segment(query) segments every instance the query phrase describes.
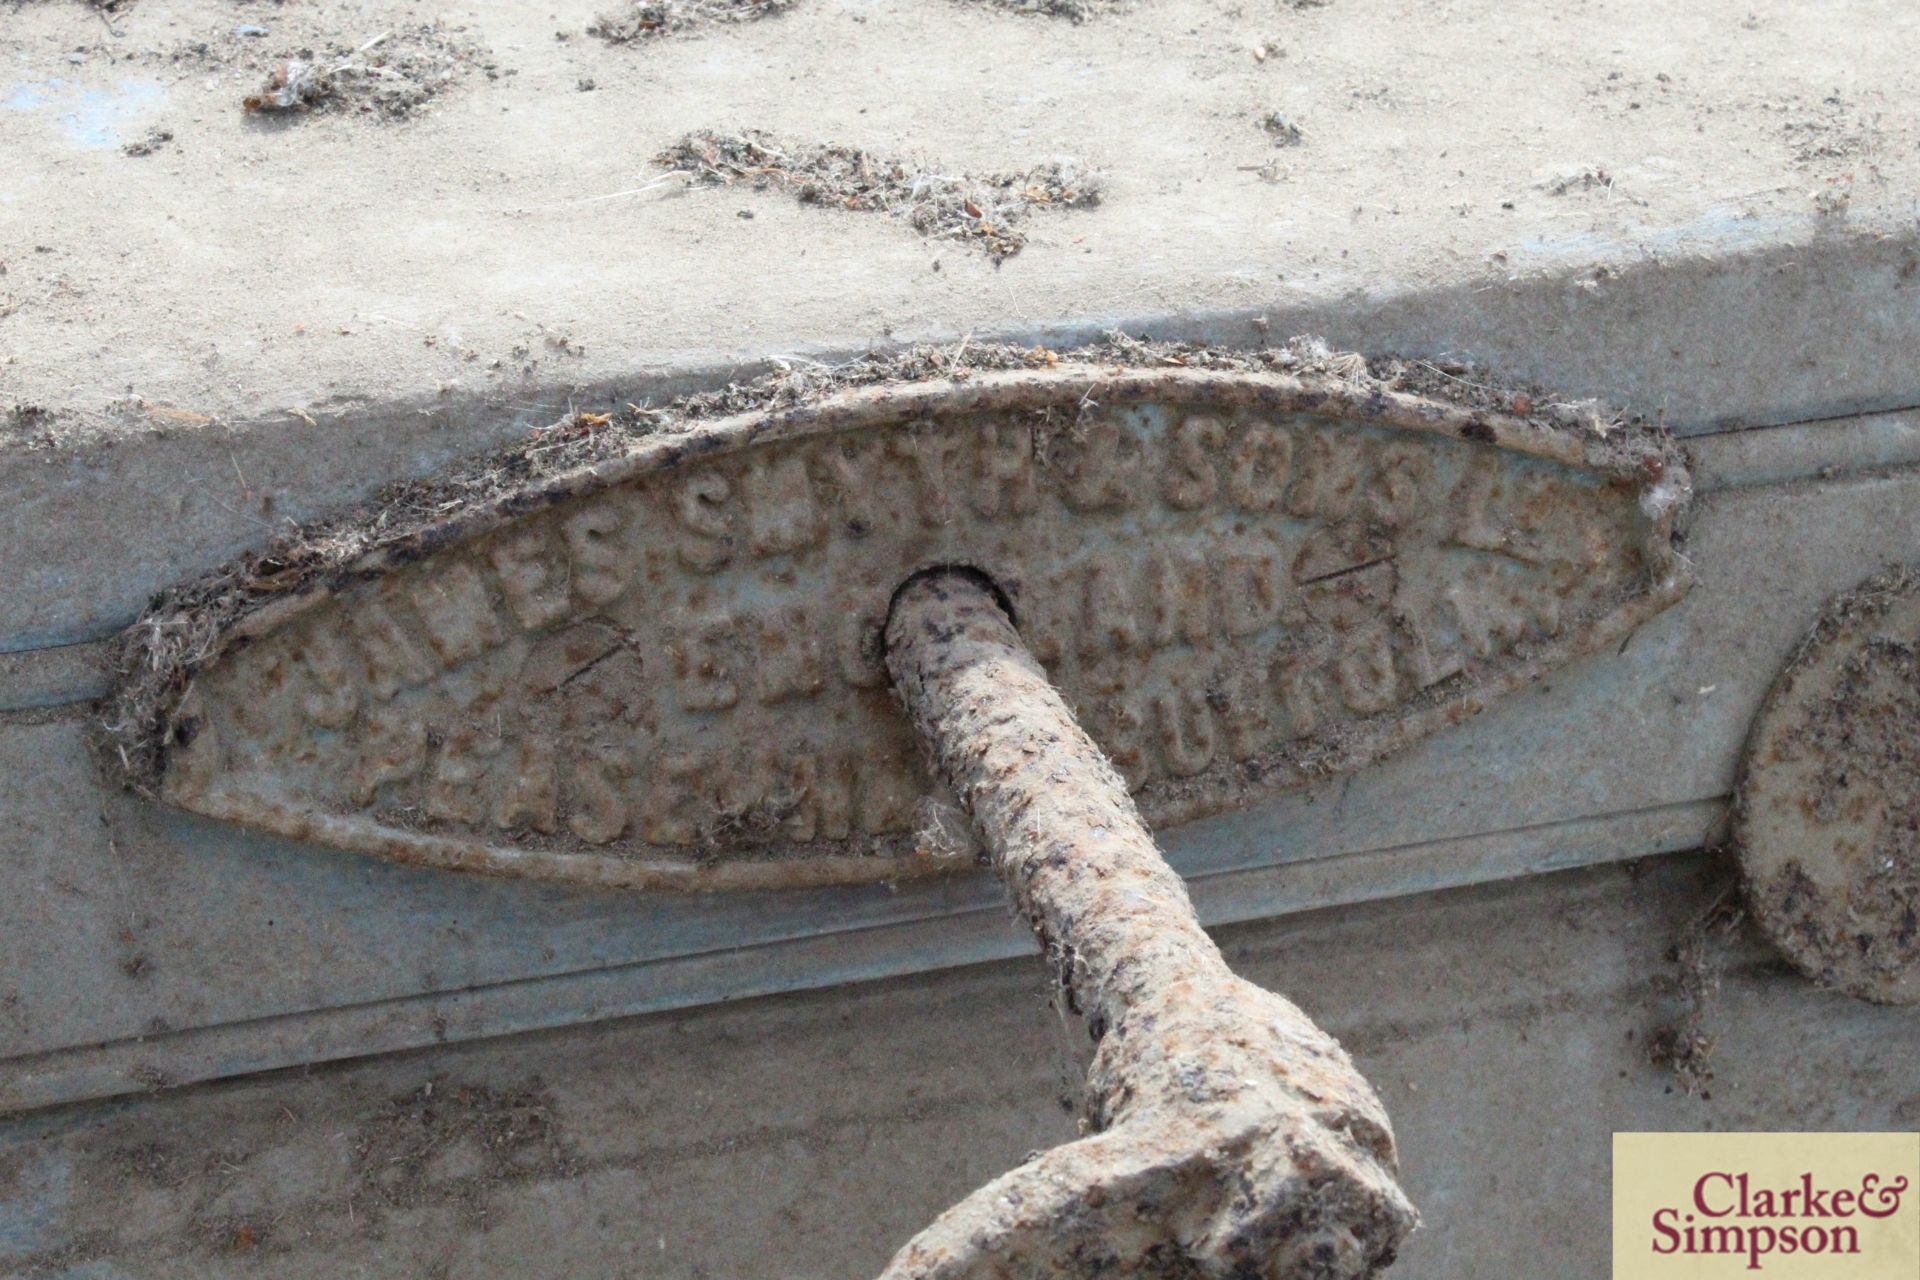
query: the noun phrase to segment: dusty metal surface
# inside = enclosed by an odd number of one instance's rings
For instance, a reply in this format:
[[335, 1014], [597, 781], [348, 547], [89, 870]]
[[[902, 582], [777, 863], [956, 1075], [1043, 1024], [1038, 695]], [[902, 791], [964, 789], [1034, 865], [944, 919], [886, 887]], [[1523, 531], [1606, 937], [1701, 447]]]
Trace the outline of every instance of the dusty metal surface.
[[[0, 717], [0, 804], [14, 819], [0, 835], [11, 893], [0, 896], [0, 1013], [8, 1051], [0, 1066], [0, 1109], [12, 1110], [358, 1055], [562, 1026], [1027, 954], [1032, 938], [1010, 920], [1001, 888], [982, 872], [888, 884], [748, 894], [614, 894], [439, 873], [324, 850], [119, 793], [85, 755], [86, 708], [70, 706], [55, 723], [34, 712]], [[1155, 835], [1209, 926], [1691, 848], [1719, 839], [1743, 744], [1764, 696], [1835, 588], [1911, 552], [1920, 473], [1872, 442], [1910, 434], [1911, 413], [1729, 434], [1689, 443], [1697, 491], [1685, 546], [1701, 577], [1687, 597], [1626, 639], [1375, 765]], [[1003, 1161], [949, 1187], [943, 1203], [1006, 1165]], [[892, 1244], [920, 1224], [897, 1221]]]
[[1736, 833], [1750, 904], [1763, 929], [1808, 975], [1853, 995], [1889, 1003], [1920, 1002], [1920, 574], [1891, 569], [1834, 600], [1775, 685], [1753, 729], [1736, 798]]
[[1073, 1276], [1365, 1277], [1391, 1261], [1418, 1218], [1394, 1178], [1398, 1162], [1385, 1109], [1340, 1046], [1291, 1002], [1236, 976], [1201, 926], [1179, 877], [1163, 860], [1118, 774], [1086, 734], [1014, 629], [990, 584], [970, 571], [942, 571], [918, 577], [900, 592], [886, 627], [887, 663], [940, 778], [960, 797], [1041, 948], [1068, 1010], [1083, 1017], [1097, 1047], [1087, 1076], [1087, 1136], [1037, 1155], [955, 1205], [895, 1255], [882, 1280]]
[[[904, 1240], [950, 1204], [1035, 1151], [1075, 1139], [1074, 1089], [1091, 1046], [1051, 1009], [1032, 954], [997, 963], [324, 1065], [0, 1119], [0, 1274], [25, 1280], [627, 1280], [872, 1280]], [[1406, 1187], [1424, 1217], [1388, 1276], [1420, 1280], [1606, 1280], [1611, 1237], [1608, 1130], [1913, 1130], [1920, 1121], [1920, 1017], [1815, 989], [1749, 930], [1734, 939], [1706, 1018], [1716, 1044], [1711, 1097], [1690, 1096], [1648, 1054], [1648, 1041], [1677, 1014], [1672, 947], [1730, 886], [1720, 861], [1682, 854], [1260, 921], [1215, 933], [1237, 973], [1289, 992], [1349, 1051], [1390, 1110]]]
[[917, 568], [977, 565], [1004, 587], [1037, 654], [1156, 826], [1201, 817], [1379, 757], [1626, 633], [1685, 592], [1690, 577], [1670, 538], [1689, 486], [1678, 456], [1654, 433], [1571, 428], [1324, 377], [1066, 366], [1054, 371], [880, 387], [637, 443], [631, 452], [390, 542], [331, 580], [295, 588], [222, 631], [167, 726], [162, 795], [180, 806], [268, 831], [414, 864], [602, 885], [715, 888], [894, 880], [968, 864], [964, 851], [916, 837], [929, 787], [879, 665], [878, 630], [891, 592]]
[[113, 686], [110, 671], [113, 646], [104, 642], [0, 654], [0, 713], [66, 705], [107, 695]]

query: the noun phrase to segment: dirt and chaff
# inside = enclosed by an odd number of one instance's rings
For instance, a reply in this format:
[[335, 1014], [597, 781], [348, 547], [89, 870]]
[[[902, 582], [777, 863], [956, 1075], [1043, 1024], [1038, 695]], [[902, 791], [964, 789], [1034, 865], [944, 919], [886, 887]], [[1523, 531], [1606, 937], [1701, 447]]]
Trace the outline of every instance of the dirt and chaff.
[[141, 138], [124, 144], [121, 149], [124, 154], [134, 157], [142, 157], [154, 154], [173, 141], [175, 135], [169, 130], [161, 128], [151, 128]]
[[1304, 134], [1299, 125], [1283, 113], [1272, 110], [1260, 118], [1260, 126], [1276, 147], [1290, 147], [1300, 145], [1304, 140]]
[[1131, 0], [962, 0], [966, 4], [990, 7], [1017, 13], [1063, 18], [1075, 23], [1080, 23], [1095, 17], [1119, 11], [1130, 6]]
[[[351, 1150], [366, 1209], [376, 1213], [385, 1208], [404, 1210], [452, 1201], [472, 1217], [485, 1218], [481, 1198], [495, 1185], [521, 1180], [569, 1176], [572, 1162], [569, 1146], [555, 1115], [554, 1100], [537, 1080], [509, 1089], [435, 1076], [416, 1089], [391, 1098], [363, 1120]], [[447, 1177], [448, 1168], [469, 1168], [465, 1177]]]
[[[553, 1094], [537, 1076], [511, 1084], [464, 1080], [438, 1073], [415, 1087], [377, 1099], [334, 1135], [345, 1146], [337, 1196], [282, 1204], [270, 1213], [236, 1192], [273, 1156], [232, 1133], [200, 1141], [172, 1138], [141, 1141], [104, 1154], [88, 1173], [135, 1194], [151, 1189], [170, 1193], [189, 1225], [188, 1256], [251, 1255], [263, 1260], [284, 1255], [316, 1232], [340, 1232], [380, 1239], [400, 1220], [424, 1210], [453, 1210], [469, 1229], [485, 1229], [493, 1200], [504, 1188], [578, 1177], [582, 1170]], [[35, 1259], [25, 1275], [67, 1274], [63, 1267], [92, 1260], [114, 1248], [114, 1233], [103, 1231], [75, 1246]], [[299, 1123], [294, 1111], [282, 1107], [287, 1124]]]
[[[750, 22], [784, 13], [796, 7], [801, 0], [631, 0], [622, 8], [599, 15], [586, 31], [611, 43], [628, 44], [696, 31], [705, 27]], [[989, 7], [1016, 13], [1062, 18], [1077, 23], [1127, 7], [1132, 0], [960, 0], [967, 5]]]
[[116, 660], [117, 690], [103, 708], [96, 743], [105, 761], [136, 791], [157, 788], [176, 710], [200, 669], [223, 650], [236, 623], [279, 601], [312, 589], [345, 590], [367, 575], [357, 564], [370, 555], [450, 528], [492, 503], [630, 454], [643, 440], [693, 432], [709, 421], [737, 414], [779, 412], [860, 387], [943, 379], [962, 381], [981, 372], [1086, 366], [1094, 376], [1081, 412], [1095, 412], [1099, 370], [1168, 367], [1332, 378], [1357, 391], [1400, 391], [1589, 434], [1625, 449], [1646, 424], [1623, 422], [1586, 401], [1557, 401], [1540, 389], [1499, 382], [1467, 366], [1419, 359], [1369, 358], [1333, 350], [1317, 338], [1303, 337], [1263, 350], [1235, 350], [1139, 338], [1116, 332], [1096, 343], [1066, 349], [972, 341], [869, 354], [835, 364], [795, 359], [776, 360], [768, 372], [657, 406], [634, 404], [579, 407], [524, 440], [426, 479], [403, 482], [323, 520], [283, 532], [256, 551], [154, 597], [143, 617], [123, 634]]
[[1686, 1095], [1711, 1098], [1707, 1090], [1715, 1075], [1712, 1063], [1718, 1039], [1712, 1028], [1713, 1007], [1746, 919], [1737, 885], [1730, 883], [1713, 901], [1687, 923], [1667, 957], [1674, 973], [1656, 979], [1656, 987], [1675, 1005], [1673, 1017], [1654, 1029], [1647, 1040], [1647, 1054], [1655, 1066], [1671, 1072]]
[[330, 44], [321, 50], [306, 49], [275, 60], [262, 87], [242, 100], [248, 112], [283, 115], [328, 111], [359, 112], [396, 120], [408, 116], [475, 69], [494, 77], [500, 73], [483, 47], [438, 24], [418, 24], [377, 34], [355, 45]]
[[749, 22], [781, 14], [793, 8], [800, 0], [632, 0], [624, 8], [600, 14], [586, 29], [588, 33], [614, 44], [635, 43], [688, 32], [709, 26]]
[[1037, 209], [1088, 208], [1099, 204], [1104, 184], [1099, 174], [1073, 160], [1052, 160], [1021, 171], [952, 175], [922, 163], [885, 157], [841, 143], [789, 143], [757, 130], [732, 133], [700, 131], [683, 138], [656, 156], [656, 163], [669, 171], [686, 174], [692, 186], [728, 186], [745, 182], [757, 190], [789, 190], [801, 203], [896, 216], [929, 238], [956, 240], [984, 250], [998, 262], [1019, 252], [1027, 241], [1021, 225]]

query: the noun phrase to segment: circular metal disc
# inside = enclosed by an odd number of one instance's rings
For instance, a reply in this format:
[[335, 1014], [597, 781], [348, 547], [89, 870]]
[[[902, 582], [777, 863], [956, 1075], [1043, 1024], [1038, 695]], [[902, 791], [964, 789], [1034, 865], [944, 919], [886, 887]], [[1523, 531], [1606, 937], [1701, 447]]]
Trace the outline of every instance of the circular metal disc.
[[1736, 833], [1751, 909], [1764, 931], [1809, 977], [1858, 997], [1889, 1003], [1920, 1002], [1920, 573], [1901, 570], [1877, 576], [1834, 601], [1772, 689], [1750, 735], [1737, 798]]

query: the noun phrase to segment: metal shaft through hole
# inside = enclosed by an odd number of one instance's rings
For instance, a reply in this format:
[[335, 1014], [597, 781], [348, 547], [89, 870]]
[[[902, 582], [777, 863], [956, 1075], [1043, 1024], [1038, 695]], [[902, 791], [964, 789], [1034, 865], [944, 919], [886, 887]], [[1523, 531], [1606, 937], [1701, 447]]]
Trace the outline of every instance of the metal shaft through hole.
[[888, 668], [937, 772], [967, 808], [991, 860], [1039, 939], [1070, 1010], [1084, 1016], [1097, 1047], [1088, 1076], [1088, 1136], [1039, 1155], [950, 1208], [894, 1256], [881, 1280], [1065, 1276], [1362, 1277], [1386, 1267], [1418, 1217], [1395, 1181], [1395, 1146], [1384, 1108], [1338, 1044], [1288, 1000], [1236, 977], [1197, 919], [1181, 879], [1163, 859], [1118, 775], [1032, 657], [984, 576], [955, 568], [921, 574], [897, 593], [886, 631]]

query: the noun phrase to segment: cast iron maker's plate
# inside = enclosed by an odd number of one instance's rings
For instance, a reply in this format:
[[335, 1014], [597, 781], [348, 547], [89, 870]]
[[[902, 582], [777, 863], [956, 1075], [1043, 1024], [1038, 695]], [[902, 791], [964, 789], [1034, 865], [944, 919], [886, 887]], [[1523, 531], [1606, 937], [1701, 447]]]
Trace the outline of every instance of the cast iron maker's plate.
[[878, 642], [891, 594], [916, 569], [958, 563], [986, 571], [1008, 596], [1024, 636], [1127, 781], [1150, 824], [1185, 822], [1369, 760], [1469, 715], [1553, 668], [1610, 645], [1684, 593], [1690, 580], [1671, 533], [1689, 486], [1677, 453], [1655, 432], [1597, 434], [1339, 381], [1274, 374], [1065, 366], [862, 389], [799, 408], [751, 414], [635, 442], [630, 452], [379, 548], [330, 585], [308, 586], [230, 624], [169, 721], [161, 795], [184, 808], [304, 840], [421, 865], [589, 884], [698, 889], [883, 881], [972, 864], [963, 843], [944, 836], [911, 732], [888, 687]]

